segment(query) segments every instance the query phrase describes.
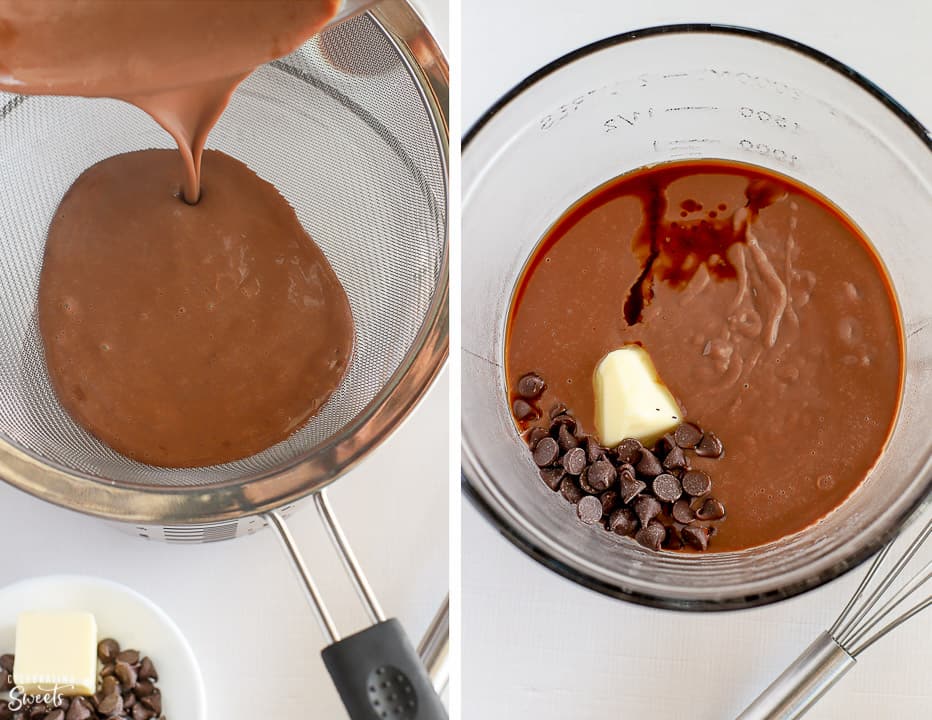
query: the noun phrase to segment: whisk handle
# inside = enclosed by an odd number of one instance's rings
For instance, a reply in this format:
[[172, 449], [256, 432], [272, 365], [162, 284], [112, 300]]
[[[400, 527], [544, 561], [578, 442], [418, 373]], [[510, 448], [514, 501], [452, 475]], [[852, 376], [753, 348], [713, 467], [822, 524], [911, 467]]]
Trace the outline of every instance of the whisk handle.
[[787, 669], [740, 714], [736, 720], [792, 720], [802, 717], [857, 661], [827, 632], [823, 632], [816, 639]]

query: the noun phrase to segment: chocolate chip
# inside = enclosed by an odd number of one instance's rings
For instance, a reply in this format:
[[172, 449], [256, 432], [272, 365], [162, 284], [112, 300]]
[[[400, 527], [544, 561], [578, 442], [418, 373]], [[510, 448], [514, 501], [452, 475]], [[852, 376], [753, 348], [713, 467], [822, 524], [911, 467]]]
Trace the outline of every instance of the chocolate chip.
[[13, 672], [14, 663], [15, 659], [13, 654], [4, 654], [0, 656], [0, 669], [9, 673]]
[[695, 451], [697, 455], [704, 457], [719, 458], [723, 453], [723, 445], [720, 439], [711, 432], [706, 432], [702, 439], [696, 447]]
[[688, 469], [689, 463], [684, 451], [679, 446], [674, 446], [667, 454], [662, 464], [665, 469], [670, 470], [675, 470]]
[[693, 521], [696, 517], [695, 513], [690, 506], [689, 501], [685, 499], [679, 499], [674, 504], [671, 513], [674, 520], [683, 524], [687, 524]]
[[98, 657], [102, 662], [107, 663], [115, 660], [121, 651], [120, 644], [115, 640], [110, 637], [99, 642], [98, 647]]
[[607, 460], [598, 460], [588, 467], [588, 484], [598, 492], [601, 492], [609, 488], [615, 481], [617, 477], [617, 472], [613, 465]]
[[694, 470], [684, 473], [682, 480], [682, 485], [685, 492], [694, 497], [701, 497], [707, 494], [711, 491], [712, 484], [710, 476], [702, 470]]
[[513, 413], [516, 419], [520, 421], [524, 421], [537, 418], [537, 411], [526, 401], [520, 398], [513, 401], [512, 407]]
[[543, 427], [535, 426], [528, 431], [525, 438], [528, 445], [532, 450], [541, 439], [548, 436], [548, 432]]
[[710, 531], [707, 527], [690, 525], [684, 528], [681, 533], [684, 541], [694, 548], [704, 551], [708, 547]]
[[574, 504], [578, 502], [586, 495], [574, 479], [569, 477], [564, 477], [561, 483], [560, 488], [561, 495], [569, 502]]
[[551, 408], [549, 412], [549, 416], [552, 420], [561, 415], [563, 415], [567, 412], [567, 408], [565, 404], [561, 403], [555, 403]]
[[647, 525], [642, 527], [635, 535], [635, 539], [638, 543], [647, 548], [655, 551], [659, 550], [666, 536], [666, 529], [658, 520], [651, 520]]
[[620, 486], [622, 503], [628, 504], [637, 496], [646, 489], [647, 485], [642, 480], [637, 480], [633, 472], [623, 469], [620, 473]]
[[[560, 487], [561, 482], [565, 474], [564, 468], [552, 467], [554, 468], [541, 468], [539, 472], [542, 480], [547, 487], [556, 492]], [[140, 673], [143, 671], [140, 668]]]
[[123, 661], [117, 661], [116, 666], [115, 673], [121, 684], [124, 689], [131, 689], [135, 687], [137, 683], [138, 677], [136, 669], [128, 663]]
[[600, 445], [593, 437], [587, 436], [581, 443], [584, 448], [585, 448], [588, 462], [592, 463], [602, 458], [605, 453], [605, 448]]
[[66, 717], [64, 709], [58, 708], [45, 715], [44, 720], [65, 720]]
[[577, 505], [577, 514], [580, 520], [587, 524], [595, 524], [602, 518], [602, 505], [598, 497], [589, 495], [582, 498]]
[[640, 458], [640, 452], [644, 446], [637, 439], [630, 438], [622, 440], [615, 448], [614, 452], [619, 462], [622, 463], [635, 464]]
[[13, 678], [12, 673], [0, 668], [0, 693], [10, 691], [15, 685]]
[[561, 427], [565, 426], [571, 433], [575, 431], [576, 427], [576, 420], [570, 415], [566, 414], [562, 414], [553, 419], [550, 426], [550, 433], [553, 438], [558, 438]]
[[608, 490], [599, 496], [602, 505], [603, 513], [603, 517], [609, 517], [616, 507], [618, 503], [619, 495], [616, 490]]
[[559, 426], [557, 437], [559, 447], [561, 451], [565, 452], [577, 448], [579, 443], [568, 426], [564, 424]]
[[162, 703], [160, 694], [157, 689], [154, 694], [148, 697], [142, 699], [142, 703], [156, 712], [157, 715], [160, 715], [162, 711]]
[[695, 425], [687, 422], [678, 426], [674, 432], [673, 436], [676, 443], [679, 447], [687, 449], [693, 448], [699, 443], [703, 436], [702, 430]]
[[14, 715], [13, 711], [9, 709], [8, 701], [0, 699], [0, 720], [13, 720]]
[[[135, 690], [136, 698], [142, 698], [150, 696], [154, 693], [156, 689], [152, 681], [157, 681], [157, 677], [153, 677], [150, 681], [149, 679], [139, 681]], [[143, 668], [141, 666], [140, 671], [140, 677], [142, 677]]]
[[585, 468], [587, 464], [586, 452], [583, 448], [575, 447], [567, 452], [562, 459], [562, 466], [567, 473], [578, 476]]
[[152, 720], [155, 716], [155, 712], [140, 702], [133, 707], [133, 720]]
[[111, 676], [115, 674], [115, 663], [110, 663], [103, 666], [100, 674], [102, 678], [104, 677]]
[[520, 378], [517, 384], [517, 390], [518, 394], [527, 399], [536, 399], [543, 391], [547, 387], [544, 381], [540, 376], [535, 373], [528, 373]]
[[592, 495], [596, 495], [600, 492], [591, 486], [588, 481], [588, 477], [589, 467], [587, 466], [578, 477], [578, 483], [584, 493]]
[[671, 503], [676, 501], [682, 495], [682, 488], [679, 480], [673, 475], [666, 472], [655, 477], [652, 483], [652, 489], [655, 496], [661, 501]]
[[98, 712], [105, 716], [117, 716], [122, 714], [124, 708], [122, 696], [118, 693], [114, 693], [105, 696], [98, 702], [97, 707]]
[[643, 528], [654, 518], [661, 513], [662, 507], [659, 501], [651, 495], [642, 495], [637, 497], [633, 504], [633, 508], [639, 519]]
[[665, 455], [677, 447], [677, 446], [673, 437], [670, 433], [667, 433], [656, 443], [655, 452]]
[[725, 517], [725, 509], [722, 503], [713, 498], [707, 498], [696, 513], [697, 519], [705, 521], [719, 520]]
[[533, 451], [533, 458], [535, 463], [540, 467], [551, 465], [555, 462], [559, 455], [559, 446], [556, 440], [550, 437], [547, 437], [540, 440]]
[[673, 525], [671, 525], [666, 527], [667, 533], [665, 541], [664, 539], [663, 547], [672, 550], [678, 550], [682, 548], [684, 544], [680, 529]]
[[93, 710], [88, 701], [82, 697], [78, 697], [72, 701], [66, 715], [66, 720], [89, 720], [94, 714]]
[[637, 473], [649, 477], [654, 477], [661, 474], [663, 471], [662, 465], [656, 456], [649, 450], [642, 447], [639, 452], [640, 458], [636, 466]]
[[152, 660], [147, 656], [142, 658], [138, 673], [139, 680], [145, 680], [158, 681], [158, 673]]
[[119, 691], [119, 681], [115, 676], [111, 675], [103, 678], [102, 683], [101, 695], [105, 696], [120, 692]]
[[637, 530], [639, 523], [633, 510], [626, 507], [622, 507], [613, 511], [609, 517], [608, 528], [617, 534], [625, 536], [633, 534]]

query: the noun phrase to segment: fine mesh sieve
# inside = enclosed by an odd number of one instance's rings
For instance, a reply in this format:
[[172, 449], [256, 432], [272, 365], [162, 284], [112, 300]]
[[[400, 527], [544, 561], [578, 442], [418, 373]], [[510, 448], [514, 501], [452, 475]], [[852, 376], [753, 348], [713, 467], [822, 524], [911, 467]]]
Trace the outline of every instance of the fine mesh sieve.
[[64, 192], [87, 167], [113, 154], [153, 147], [173, 147], [171, 138], [142, 111], [120, 101], [58, 97], [22, 97], [0, 92], [0, 475], [32, 493], [78, 510], [138, 524], [200, 523], [233, 518], [283, 505], [330, 482], [390, 431], [422, 394], [445, 358], [447, 305], [445, 131], [436, 98], [410, 50], [387, 27], [386, 14], [403, 4], [389, 2], [383, 12], [362, 15], [324, 32], [287, 57], [259, 68], [239, 87], [206, 144], [230, 154], [273, 183], [296, 210], [300, 221], [325, 253], [347, 291], [356, 326], [355, 352], [345, 380], [321, 412], [288, 440], [242, 461], [207, 468], [166, 469], [147, 466], [118, 455], [75, 424], [61, 408], [48, 381], [37, 324], [36, 297], [47, 227]]
[[[329, 643], [322, 656], [352, 719], [415, 713], [424, 720], [445, 720], [446, 714], [432, 683], [443, 684], [448, 611], [442, 607], [418, 653], [395, 620], [386, 619], [322, 490], [389, 435], [416, 404], [447, 359], [448, 334], [446, 61], [421, 22], [404, 0], [383, 0], [376, 9], [330, 28], [287, 57], [259, 68], [240, 85], [206, 143], [240, 160], [277, 187], [331, 263], [350, 299], [356, 330], [354, 357], [341, 385], [320, 413], [290, 438], [243, 461], [196, 469], [163, 469], [140, 464], [115, 453], [75, 424], [60, 406], [50, 385], [37, 323], [36, 300], [47, 227], [65, 191], [88, 166], [115, 154], [147, 148], [174, 147], [168, 135], [140, 110], [118, 101], [56, 97], [29, 97], [0, 93], [0, 478], [44, 500], [118, 522], [141, 536], [183, 543], [229, 539], [267, 524], [276, 531], [295, 568]], [[342, 640], [284, 521], [293, 502], [312, 494], [317, 510], [373, 625]], [[369, 688], [371, 675], [390, 671], [415, 709], [389, 708]], [[367, 2], [348, 0], [342, 8], [349, 14]]]

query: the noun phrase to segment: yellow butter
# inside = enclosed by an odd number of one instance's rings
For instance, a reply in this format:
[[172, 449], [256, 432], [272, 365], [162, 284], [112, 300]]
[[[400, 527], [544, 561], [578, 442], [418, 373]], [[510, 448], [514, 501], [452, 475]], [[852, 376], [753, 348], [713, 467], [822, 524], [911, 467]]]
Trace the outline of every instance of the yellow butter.
[[92, 695], [96, 692], [97, 676], [97, 624], [93, 615], [85, 612], [28, 612], [20, 615], [17, 623], [14, 666], [13, 674], [15, 684], [28, 694], [48, 692], [56, 688], [60, 694], [65, 696]]
[[637, 345], [627, 345], [606, 355], [599, 363], [593, 377], [595, 400], [595, 422], [600, 442], [607, 447], [613, 447], [626, 438], [635, 438], [650, 447], [661, 437], [682, 422], [682, 413], [672, 394], [660, 379], [649, 355], [645, 349]]

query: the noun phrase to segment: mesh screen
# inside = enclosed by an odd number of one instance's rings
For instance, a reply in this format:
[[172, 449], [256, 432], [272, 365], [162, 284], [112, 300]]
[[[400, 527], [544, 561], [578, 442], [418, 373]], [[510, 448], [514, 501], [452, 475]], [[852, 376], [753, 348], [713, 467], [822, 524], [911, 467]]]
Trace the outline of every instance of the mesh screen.
[[244, 461], [206, 468], [172, 471], [139, 464], [113, 452], [76, 425], [60, 407], [48, 380], [36, 318], [37, 289], [47, 227], [65, 190], [87, 167], [111, 155], [139, 149], [173, 147], [170, 137], [140, 110], [119, 101], [53, 97], [21, 97], [0, 92], [0, 438], [33, 452], [45, 461], [111, 481], [163, 485], [210, 485], [269, 471], [308, 452], [349, 423], [383, 387], [412, 347], [438, 284], [444, 254], [446, 192], [443, 161], [432, 120], [417, 85], [391, 41], [371, 18], [363, 15], [312, 40], [285, 59], [260, 68], [240, 86], [206, 144], [247, 163], [260, 176], [273, 183], [296, 210], [301, 222], [327, 256], [348, 293], [356, 326], [355, 356], [344, 382], [321, 412], [291, 438]]

